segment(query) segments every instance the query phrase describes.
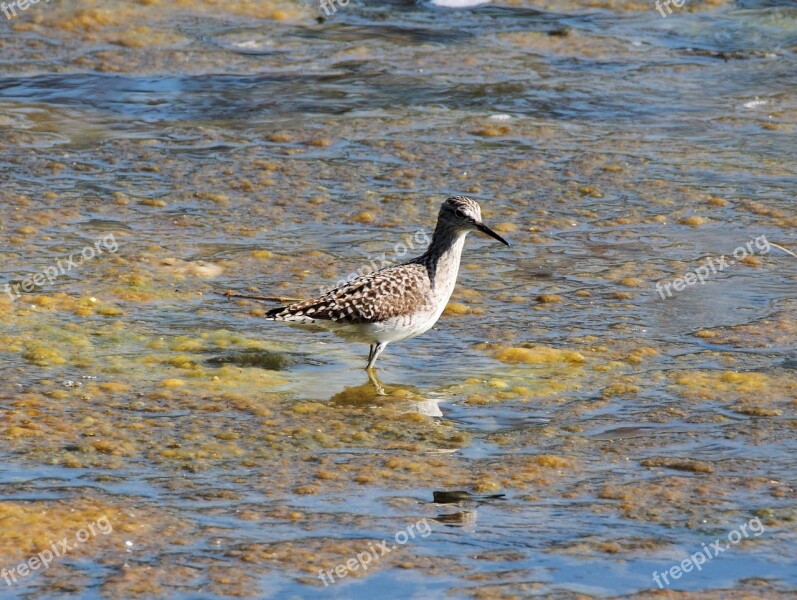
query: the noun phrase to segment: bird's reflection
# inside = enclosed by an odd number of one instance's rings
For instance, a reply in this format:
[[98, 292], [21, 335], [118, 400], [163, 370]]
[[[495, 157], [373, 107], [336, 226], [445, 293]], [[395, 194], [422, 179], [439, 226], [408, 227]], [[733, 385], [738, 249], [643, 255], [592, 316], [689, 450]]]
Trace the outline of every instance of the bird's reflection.
[[459, 527], [468, 532], [475, 532], [477, 521], [477, 511], [475, 508], [471, 510], [467, 509], [452, 513], [443, 513], [435, 517], [435, 521], [453, 527]]
[[383, 406], [389, 405], [400, 410], [400, 412], [413, 412], [433, 417], [441, 417], [443, 414], [439, 405], [445, 398], [430, 398], [422, 394], [420, 390], [412, 386], [390, 384], [386, 384], [380, 381], [375, 371], [367, 371], [368, 381], [360, 385], [346, 387], [340, 392], [330, 397], [330, 403], [337, 406], [366, 408], [374, 405]]
[[440, 505], [449, 505], [457, 508], [456, 512], [441, 513], [434, 519], [439, 522], [454, 527], [460, 527], [469, 532], [474, 532], [476, 529], [478, 506], [486, 502], [505, 499], [505, 494], [480, 495], [460, 490], [455, 491], [433, 491], [433, 503]]

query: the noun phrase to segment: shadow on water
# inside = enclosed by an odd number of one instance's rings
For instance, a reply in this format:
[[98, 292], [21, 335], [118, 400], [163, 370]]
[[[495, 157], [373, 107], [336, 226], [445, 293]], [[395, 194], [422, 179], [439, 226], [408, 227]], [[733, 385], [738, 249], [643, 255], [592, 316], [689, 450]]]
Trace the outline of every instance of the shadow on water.
[[233, 351], [217, 356], [212, 357], [204, 361], [209, 365], [215, 367], [226, 365], [232, 365], [242, 367], [254, 367], [276, 371], [285, 371], [303, 365], [313, 366], [326, 365], [325, 361], [310, 356], [306, 354], [250, 349], [241, 351]]

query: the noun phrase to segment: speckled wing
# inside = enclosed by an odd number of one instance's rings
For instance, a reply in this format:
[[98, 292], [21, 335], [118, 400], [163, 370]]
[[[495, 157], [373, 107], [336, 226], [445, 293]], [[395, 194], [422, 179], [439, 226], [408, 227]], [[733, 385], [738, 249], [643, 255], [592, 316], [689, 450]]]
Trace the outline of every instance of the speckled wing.
[[331, 321], [335, 323], [357, 324], [380, 323], [392, 318], [410, 314], [424, 307], [430, 289], [429, 278], [425, 267], [419, 264], [410, 263], [387, 268], [371, 274], [359, 277], [346, 284], [334, 289], [322, 296], [269, 311], [267, 317], [275, 320], [322, 325], [324, 321]]

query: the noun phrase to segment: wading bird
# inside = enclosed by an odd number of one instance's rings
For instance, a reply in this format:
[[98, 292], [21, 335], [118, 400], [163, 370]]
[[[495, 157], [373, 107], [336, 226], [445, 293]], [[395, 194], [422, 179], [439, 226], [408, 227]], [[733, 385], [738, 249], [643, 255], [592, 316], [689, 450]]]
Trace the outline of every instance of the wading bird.
[[480, 231], [509, 246], [508, 242], [482, 222], [480, 205], [469, 197], [457, 196], [449, 198], [442, 204], [431, 243], [424, 254], [403, 264], [387, 267], [373, 273], [361, 276], [318, 297], [270, 310], [267, 314], [268, 319], [296, 324], [318, 326], [332, 331], [347, 340], [368, 343], [370, 348], [366, 370], [371, 372], [379, 356], [389, 343], [408, 339], [424, 333], [434, 325], [446, 306], [455, 286], [466, 235], [472, 231]]

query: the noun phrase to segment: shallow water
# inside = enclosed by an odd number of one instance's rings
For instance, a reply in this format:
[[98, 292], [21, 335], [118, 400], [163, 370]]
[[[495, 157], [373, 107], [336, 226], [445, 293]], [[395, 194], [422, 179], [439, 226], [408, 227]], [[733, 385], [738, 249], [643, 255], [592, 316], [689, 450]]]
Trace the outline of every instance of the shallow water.
[[[797, 374], [797, 212], [794, 207], [797, 58], [797, 9], [792, 2], [693, 0], [664, 19], [648, 1], [522, 2], [455, 10], [408, 2], [349, 4], [324, 21], [315, 4], [282, 2], [80, 2], [39, 3], [0, 27], [0, 172], [0, 285], [17, 285], [90, 246], [96, 255], [20, 296], [0, 292], [0, 569], [13, 567], [106, 516], [114, 531], [96, 534], [45, 569], [1, 587], [4, 597], [528, 597], [648, 596], [658, 587], [653, 578], [746, 523], [762, 528], [667, 586], [700, 597], [786, 597], [797, 587], [795, 507]], [[374, 261], [418, 255], [442, 199], [457, 192], [480, 201], [486, 221], [514, 243], [510, 249], [471, 235], [452, 304], [435, 328], [422, 337], [387, 348], [378, 365], [388, 396], [378, 398], [363, 371], [366, 348], [262, 320], [271, 303], [225, 298], [220, 292], [290, 298], [310, 296]], [[431, 528], [326, 588], [318, 575], [423, 522]], [[751, 242], [749, 255], [666, 299], [655, 289]], [[454, 503], [433, 503], [433, 491], [474, 493]]]

